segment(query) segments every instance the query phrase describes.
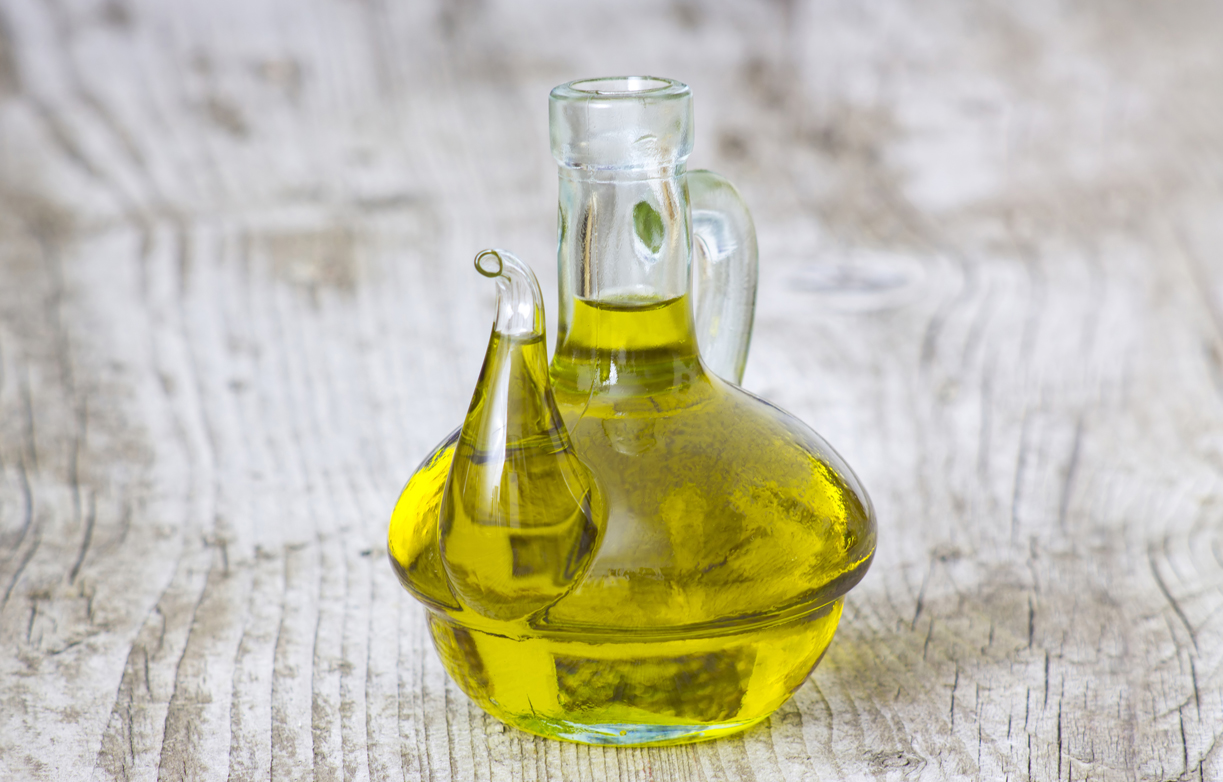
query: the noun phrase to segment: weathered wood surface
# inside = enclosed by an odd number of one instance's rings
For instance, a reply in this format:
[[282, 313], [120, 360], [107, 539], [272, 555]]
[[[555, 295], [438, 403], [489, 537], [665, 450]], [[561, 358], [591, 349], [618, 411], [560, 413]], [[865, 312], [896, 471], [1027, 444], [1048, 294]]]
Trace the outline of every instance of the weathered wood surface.
[[[654, 3], [304, 1], [0, 0], [0, 777], [7, 779], [1034, 779], [1223, 780], [1223, 8], [1210, 2]], [[425, 451], [461, 418], [487, 336], [492, 292], [469, 268], [472, 254], [490, 244], [514, 249], [552, 286], [555, 182], [546, 136], [546, 90], [572, 77], [643, 71], [688, 80], [697, 94], [697, 164], [718, 168], [736, 181], [757, 215], [762, 261], [759, 321], [745, 385], [811, 422], [854, 464], [877, 503], [881, 542], [873, 571], [850, 597], [838, 637], [818, 672], [769, 723], [738, 738], [682, 748], [616, 751], [553, 743], [501, 728], [448, 682], [425, 636], [422, 609], [401, 592], [384, 558], [386, 521], [397, 491]]]

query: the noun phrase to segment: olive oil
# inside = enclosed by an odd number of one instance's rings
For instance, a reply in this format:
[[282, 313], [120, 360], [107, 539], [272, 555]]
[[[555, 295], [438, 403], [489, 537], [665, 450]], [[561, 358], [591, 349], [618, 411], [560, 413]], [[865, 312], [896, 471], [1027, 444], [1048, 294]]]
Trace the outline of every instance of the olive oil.
[[504, 620], [522, 619], [550, 605], [575, 586], [589, 565], [602, 523], [600, 498], [595, 495], [590, 474], [573, 451], [548, 385], [546, 355], [542, 335], [516, 336], [494, 333], [473, 401], [456, 446], [439, 510], [438, 552], [452, 590], [460, 602], [486, 618]]
[[[805, 679], [827, 649], [841, 614], [842, 596], [864, 575], [875, 549], [875, 524], [869, 501], [849, 470], [815, 432], [787, 414], [705, 370], [693, 337], [690, 304], [684, 295], [663, 301], [575, 299], [549, 372], [544, 369], [540, 340], [493, 338], [464, 429], [439, 445], [405, 487], [391, 519], [390, 558], [404, 586], [429, 607], [429, 629], [448, 672], [471, 698], [504, 721], [537, 734], [592, 743], [651, 744], [698, 740], [737, 731], [768, 717]], [[471, 422], [498, 399], [504, 433], [478, 438]], [[456, 500], [463, 484], [487, 487]]]

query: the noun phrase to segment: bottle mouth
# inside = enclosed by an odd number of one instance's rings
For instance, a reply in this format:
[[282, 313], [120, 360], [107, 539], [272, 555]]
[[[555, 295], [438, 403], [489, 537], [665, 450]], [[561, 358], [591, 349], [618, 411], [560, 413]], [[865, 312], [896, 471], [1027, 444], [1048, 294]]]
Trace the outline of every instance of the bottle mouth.
[[693, 138], [692, 115], [692, 94], [688, 85], [676, 80], [651, 76], [612, 76], [574, 80], [552, 89], [549, 102], [550, 132], [553, 157], [563, 168], [587, 170], [635, 170], [654, 171], [682, 164], [691, 151]]
[[558, 100], [581, 100], [586, 101], [625, 98], [647, 98], [653, 100], [662, 100], [685, 97], [691, 93], [687, 84], [671, 79], [649, 76], [615, 76], [575, 80], [559, 86], [552, 91], [552, 98]]
[[628, 77], [607, 77], [587, 79], [568, 83], [568, 86], [575, 91], [600, 95], [626, 95], [653, 92], [664, 89], [676, 83], [670, 80], [646, 76], [630, 76]]

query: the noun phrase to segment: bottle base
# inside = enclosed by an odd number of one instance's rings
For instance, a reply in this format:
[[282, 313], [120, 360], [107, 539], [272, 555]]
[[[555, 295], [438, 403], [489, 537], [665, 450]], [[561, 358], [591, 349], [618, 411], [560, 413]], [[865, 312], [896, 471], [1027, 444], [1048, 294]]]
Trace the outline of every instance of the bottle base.
[[711, 724], [588, 724], [556, 719], [529, 718], [519, 719], [501, 719], [511, 726], [542, 737], [589, 745], [630, 747], [635, 746], [661, 746], [685, 744], [711, 740], [741, 732], [767, 719], [766, 715], [751, 719]]
[[832, 639], [843, 605], [839, 599], [788, 618], [723, 630], [722, 634], [681, 635], [663, 639], [631, 634], [554, 633], [515, 637], [464, 625], [440, 613], [429, 613], [429, 627], [445, 669], [462, 690], [486, 711], [506, 724], [536, 735], [584, 744], [626, 746], [682, 744], [712, 739], [745, 730], [767, 718], [801, 685], [822, 657]]

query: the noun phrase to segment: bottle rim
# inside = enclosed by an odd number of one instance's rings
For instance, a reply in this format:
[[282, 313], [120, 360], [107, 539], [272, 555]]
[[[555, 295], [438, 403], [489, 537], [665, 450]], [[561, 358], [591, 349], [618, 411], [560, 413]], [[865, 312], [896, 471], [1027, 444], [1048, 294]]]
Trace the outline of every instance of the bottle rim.
[[564, 101], [604, 101], [648, 99], [652, 101], [683, 98], [690, 95], [690, 89], [687, 84], [673, 79], [644, 75], [639, 76], [613, 76], [577, 79], [558, 86], [553, 89], [550, 96], [553, 100]]

